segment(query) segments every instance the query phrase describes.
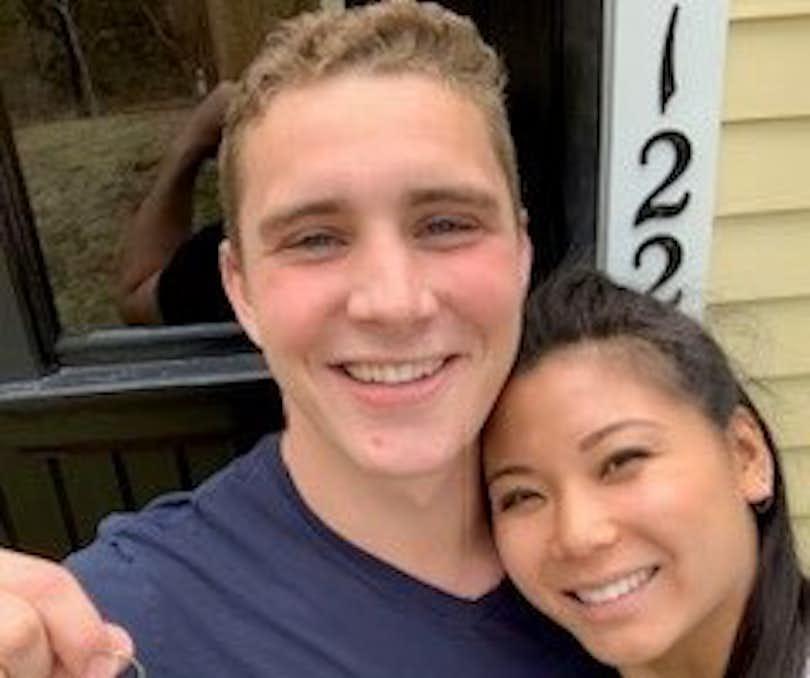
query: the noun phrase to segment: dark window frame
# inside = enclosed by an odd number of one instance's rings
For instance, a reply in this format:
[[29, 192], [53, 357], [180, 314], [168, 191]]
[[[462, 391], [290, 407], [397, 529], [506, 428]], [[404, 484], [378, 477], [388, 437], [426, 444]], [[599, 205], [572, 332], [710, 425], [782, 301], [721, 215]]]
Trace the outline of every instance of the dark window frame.
[[56, 362], [55, 345], [60, 329], [46, 268], [34, 226], [34, 220], [18, 159], [14, 147], [10, 124], [0, 91], [0, 249], [0, 293], [3, 299], [3, 345], [0, 354], [0, 379], [35, 378], [52, 370]]
[[[0, 348], [0, 446], [58, 441], [58, 430], [31, 436], [54, 413], [93, 419], [93, 404], [115, 400], [123, 411], [147, 408], [159, 400], [155, 417], [183, 399], [217, 395], [227, 407], [253, 396], [260, 402], [275, 388], [260, 357], [235, 324], [101, 330], [73, 336], [62, 331], [7, 117], [0, 97]], [[515, 8], [497, 0], [455, 0], [445, 4], [473, 15], [488, 38], [498, 40], [511, 71], [510, 97], [516, 106], [511, 115], [524, 178], [524, 198], [532, 213], [530, 234], [535, 242], [536, 271], [542, 275], [572, 249], [593, 255], [596, 232], [603, 3], [590, 0], [556, 0], [516, 21]], [[3, 422], [28, 420], [23, 435], [8, 434]], [[525, 54], [538, 50], [534, 68], [546, 70], [546, 81], [534, 76]], [[538, 40], [530, 23], [542, 17], [543, 40]], [[521, 61], [509, 64], [513, 50]], [[125, 417], [119, 427], [127, 428]]]

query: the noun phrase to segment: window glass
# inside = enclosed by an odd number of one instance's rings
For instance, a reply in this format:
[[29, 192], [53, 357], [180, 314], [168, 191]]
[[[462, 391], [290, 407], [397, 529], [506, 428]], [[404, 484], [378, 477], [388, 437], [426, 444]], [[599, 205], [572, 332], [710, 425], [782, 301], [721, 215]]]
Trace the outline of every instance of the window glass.
[[[315, 0], [127, 0], [0, 0], [0, 82], [49, 274], [61, 323], [70, 332], [122, 323], [121, 309], [115, 302], [121, 268], [120, 242], [135, 212], [156, 181], [163, 157], [182, 131], [194, 107], [224, 78], [235, 78], [254, 51], [264, 33], [278, 19], [318, 5]], [[219, 218], [215, 170], [211, 162], [203, 163], [193, 194], [192, 229]]]

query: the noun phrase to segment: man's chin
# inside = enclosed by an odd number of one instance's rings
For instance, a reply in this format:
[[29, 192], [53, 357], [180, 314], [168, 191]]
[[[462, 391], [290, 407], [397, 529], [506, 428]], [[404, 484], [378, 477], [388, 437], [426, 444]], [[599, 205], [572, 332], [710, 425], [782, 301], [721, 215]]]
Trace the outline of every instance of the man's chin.
[[369, 473], [403, 480], [444, 473], [456, 467], [465, 456], [464, 452], [472, 447], [468, 441], [461, 441], [458, 435], [443, 435], [439, 432], [431, 433], [430, 427], [395, 427], [391, 430], [368, 432], [347, 450], [357, 464]]

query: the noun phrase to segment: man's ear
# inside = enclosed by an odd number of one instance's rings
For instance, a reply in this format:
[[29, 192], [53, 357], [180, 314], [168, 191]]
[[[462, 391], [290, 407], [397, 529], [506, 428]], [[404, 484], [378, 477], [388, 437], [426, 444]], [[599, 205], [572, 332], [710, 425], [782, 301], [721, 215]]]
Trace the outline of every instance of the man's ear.
[[749, 504], [754, 505], [767, 501], [774, 495], [774, 459], [765, 439], [764, 433], [750, 410], [742, 406], [737, 406], [730, 419], [727, 429], [727, 434], [734, 458], [738, 490], [740, 494]]
[[519, 221], [518, 226], [519, 232], [520, 262], [519, 260], [521, 281], [524, 290], [528, 293], [528, 287], [530, 280], [533, 261], [533, 245], [528, 233], [529, 214], [525, 208], [521, 208], [519, 214]]
[[240, 253], [237, 247], [226, 237], [219, 245], [219, 259], [220, 271], [223, 287], [233, 309], [238, 321], [253, 343], [260, 348], [258, 325], [247, 285]]

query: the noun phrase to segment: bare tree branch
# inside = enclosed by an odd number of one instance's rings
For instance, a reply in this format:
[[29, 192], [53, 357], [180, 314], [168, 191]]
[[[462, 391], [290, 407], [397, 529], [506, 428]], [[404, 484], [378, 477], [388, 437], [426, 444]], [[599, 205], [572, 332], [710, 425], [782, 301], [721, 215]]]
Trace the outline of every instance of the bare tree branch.
[[166, 48], [175, 60], [185, 75], [189, 78], [193, 77], [193, 69], [190, 65], [179, 42], [176, 40], [166, 31], [158, 18], [146, 2], [142, 0], [138, 0], [138, 6], [150, 24], [156, 36]]
[[99, 114], [99, 106], [92, 80], [88, 63], [80, 40], [79, 33], [74, 20], [69, 0], [50, 0], [47, 4], [55, 10], [61, 18], [63, 28], [65, 32], [65, 41], [69, 56], [74, 65], [78, 82], [83, 107], [87, 114], [94, 117]]

